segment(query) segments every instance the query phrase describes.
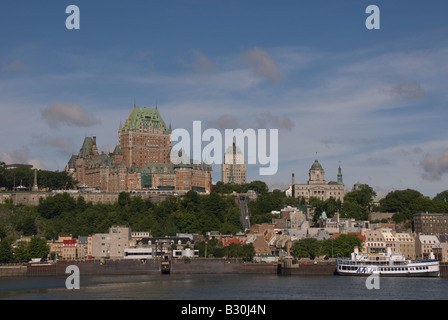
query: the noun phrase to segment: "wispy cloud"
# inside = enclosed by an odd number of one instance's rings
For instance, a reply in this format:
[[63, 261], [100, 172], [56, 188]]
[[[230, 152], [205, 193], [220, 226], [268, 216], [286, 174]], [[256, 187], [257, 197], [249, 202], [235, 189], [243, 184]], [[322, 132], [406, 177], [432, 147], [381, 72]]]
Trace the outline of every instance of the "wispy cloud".
[[178, 59], [181, 64], [186, 67], [192, 69], [196, 72], [201, 73], [206, 73], [216, 69], [216, 67], [201, 51], [194, 49], [191, 50], [192, 57], [191, 61], [186, 61], [182, 58]]
[[3, 62], [2, 65], [2, 71], [7, 71], [11, 72], [24, 71], [29, 69], [29, 67], [25, 65], [25, 63], [19, 59], [16, 59], [11, 62]]
[[256, 74], [263, 77], [268, 79], [274, 82], [278, 82], [280, 79], [279, 69], [269, 53], [259, 48], [255, 48], [251, 50], [246, 52], [242, 56], [242, 61]]
[[4, 162], [7, 164], [29, 164], [33, 165], [33, 167], [40, 169], [45, 169], [45, 167], [42, 162], [38, 159], [32, 158], [30, 155], [30, 150], [27, 146], [23, 146], [19, 148], [8, 152], [1, 152], [0, 150], [0, 161]]
[[259, 128], [271, 128], [282, 129], [291, 130], [295, 125], [294, 121], [290, 118], [286, 116], [281, 117], [277, 115], [272, 115], [271, 113], [267, 112], [268, 113], [263, 113], [256, 117], [256, 121], [257, 123], [256, 127]]
[[421, 84], [416, 81], [403, 81], [394, 85], [389, 89], [385, 90], [388, 93], [393, 97], [404, 99], [420, 99], [424, 97], [426, 93], [424, 89]]
[[89, 127], [100, 123], [100, 120], [96, 119], [93, 115], [89, 113], [77, 104], [68, 105], [61, 102], [57, 102], [50, 105], [45, 109], [43, 110], [41, 114], [43, 118], [48, 124], [49, 126], [54, 128], [59, 126], [61, 124], [71, 125], [72, 126]]

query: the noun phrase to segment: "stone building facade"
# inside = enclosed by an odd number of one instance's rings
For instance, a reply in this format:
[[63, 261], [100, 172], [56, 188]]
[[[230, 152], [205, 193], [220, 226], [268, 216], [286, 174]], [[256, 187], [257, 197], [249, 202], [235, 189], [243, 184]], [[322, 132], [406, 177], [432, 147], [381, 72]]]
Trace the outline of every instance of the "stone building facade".
[[129, 246], [129, 242], [131, 239], [131, 232], [130, 228], [122, 226], [113, 226], [109, 228], [109, 233], [104, 233], [94, 234], [92, 237], [92, 256], [97, 259], [99, 258], [122, 259], [125, 251]]
[[322, 166], [316, 159], [309, 170], [309, 179], [307, 184], [295, 184], [294, 174], [292, 175], [292, 179], [291, 192], [292, 196], [297, 198], [302, 197], [306, 199], [313, 197], [317, 198], [324, 201], [330, 199], [328, 198], [333, 198], [337, 200], [343, 201], [344, 193], [344, 185], [342, 179], [342, 173], [340, 165], [339, 167], [337, 181], [331, 181], [327, 183], [325, 179], [325, 172]]
[[418, 213], [413, 216], [414, 228], [414, 232], [423, 234], [428, 235], [435, 235], [448, 234], [448, 214], [440, 213]]
[[242, 152], [239, 147], [238, 148], [234, 142], [233, 145], [227, 148], [224, 156], [224, 160], [222, 166], [222, 183], [241, 184], [245, 184], [247, 181], [247, 176], [246, 165], [244, 161], [244, 156]]

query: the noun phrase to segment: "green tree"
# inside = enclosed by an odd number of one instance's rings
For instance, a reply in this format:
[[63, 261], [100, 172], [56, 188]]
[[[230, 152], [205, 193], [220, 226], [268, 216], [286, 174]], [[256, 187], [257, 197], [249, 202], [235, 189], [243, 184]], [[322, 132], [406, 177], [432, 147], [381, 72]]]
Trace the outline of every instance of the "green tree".
[[73, 211], [76, 207], [76, 203], [73, 197], [71, 197], [68, 193], [64, 192], [63, 194], [57, 194], [53, 196], [49, 196], [45, 199], [41, 198], [39, 200], [39, 204], [37, 208], [37, 212], [44, 218], [49, 219], [56, 217], [60, 215], [64, 212], [69, 212]]
[[294, 256], [298, 258], [307, 257], [311, 258], [309, 259], [314, 259], [315, 257], [320, 255], [322, 246], [322, 243], [318, 240], [314, 238], [305, 238], [299, 240], [295, 242], [293, 246]]
[[448, 190], [446, 190], [444, 191], [439, 193], [432, 199], [435, 201], [441, 201], [448, 202]]
[[49, 247], [46, 242], [45, 238], [32, 237], [28, 245], [28, 252], [30, 257], [33, 258], [38, 258], [45, 259], [48, 255], [49, 251]]
[[368, 209], [355, 202], [348, 201], [344, 201], [341, 208], [341, 217], [344, 218], [351, 218], [357, 220], [367, 220], [369, 214]]
[[390, 192], [383, 199], [379, 200], [383, 211], [388, 212], [400, 212], [406, 215], [411, 215], [409, 208], [413, 200], [423, 196], [420, 192], [410, 189], [404, 190], [397, 190]]
[[373, 188], [366, 184], [360, 184], [357, 189], [347, 193], [344, 197], [344, 202], [348, 201], [356, 203], [370, 211], [370, 208], [372, 200], [376, 197], [376, 193]]
[[250, 244], [240, 244], [232, 243], [227, 246], [223, 248], [224, 255], [230, 258], [241, 258], [244, 260], [248, 261], [252, 259], [255, 254], [255, 249], [252, 243]]
[[16, 245], [13, 250], [13, 262], [17, 263], [21, 263], [30, 261], [31, 257], [31, 256], [28, 249], [29, 245], [27, 242], [23, 241], [19, 241]]
[[12, 247], [11, 244], [11, 240], [7, 238], [3, 238], [0, 242], [0, 263], [8, 263], [12, 261], [13, 257]]
[[[333, 257], [349, 257], [352, 252], [353, 252], [353, 248], [356, 246], [361, 247], [362, 245], [362, 240], [355, 234], [343, 234], [331, 241], [334, 241], [333, 246]], [[327, 248], [330, 243], [331, 239], [325, 241], [327, 241]]]

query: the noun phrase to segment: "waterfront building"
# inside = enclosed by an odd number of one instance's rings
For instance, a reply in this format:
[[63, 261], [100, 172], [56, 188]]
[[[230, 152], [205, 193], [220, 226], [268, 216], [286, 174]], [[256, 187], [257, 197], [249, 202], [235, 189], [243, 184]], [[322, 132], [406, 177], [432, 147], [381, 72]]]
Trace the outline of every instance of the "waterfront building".
[[65, 260], [73, 260], [77, 259], [78, 240], [76, 239], [70, 239], [68, 240], [63, 240], [62, 250], [60, 259]]
[[49, 243], [48, 244], [50, 248], [50, 254], [54, 254], [56, 256], [55, 257], [59, 258], [63, 257], [63, 253], [64, 241], [70, 240], [74, 239], [72, 237], [72, 235], [60, 235], [57, 240]]
[[246, 165], [244, 161], [244, 156], [240, 148], [233, 142], [233, 145], [227, 148], [224, 156], [224, 160], [222, 166], [222, 183], [239, 184], [246, 184], [247, 178]]
[[419, 233], [427, 235], [437, 235], [448, 234], [448, 214], [444, 213], [418, 213], [413, 216], [414, 228], [414, 232], [418, 234]]
[[437, 236], [433, 235], [428, 235], [418, 234], [415, 240], [415, 248], [416, 258], [419, 259], [426, 259], [430, 258], [433, 253], [433, 248], [439, 246], [440, 242]]
[[414, 237], [407, 233], [395, 233], [395, 245], [392, 247], [395, 249], [394, 253], [400, 253], [404, 255], [406, 259], [414, 259], [416, 258], [415, 251], [415, 241]]
[[292, 196], [296, 198], [302, 197], [308, 200], [309, 198], [314, 197], [324, 201], [333, 198], [342, 202], [344, 195], [344, 186], [341, 167], [339, 166], [338, 170], [337, 181], [331, 181], [327, 183], [325, 179], [325, 172], [322, 166], [317, 159], [316, 159], [309, 170], [309, 181], [305, 184], [296, 184], [294, 173], [292, 175], [292, 182], [290, 190]]
[[391, 240], [393, 239], [389, 239], [389, 242], [386, 241], [386, 237], [383, 234], [382, 230], [372, 230], [366, 229], [368, 230], [364, 230], [364, 234], [365, 240], [363, 247], [364, 251], [368, 254], [372, 254], [380, 252], [384, 252], [386, 249], [387, 244], [391, 244]]
[[172, 126], [167, 127], [158, 110], [144, 107], [140, 108], [135, 106], [124, 125], [120, 124], [118, 135], [119, 142], [112, 152], [108, 153], [98, 151], [96, 136], [86, 137], [78, 154], [72, 156], [64, 169], [78, 182], [78, 188], [91, 192], [138, 192], [144, 190], [159, 190], [185, 193], [191, 190], [203, 193], [210, 193], [212, 181], [212, 170], [210, 165], [194, 163], [188, 159], [177, 165], [170, 162], [171, 140]]
[[181, 235], [177, 236], [157, 237], [147, 237], [143, 236], [132, 238], [130, 242], [130, 246], [124, 250], [123, 258], [128, 260], [131, 259], [150, 259], [158, 257], [171, 252], [172, 257], [180, 258], [185, 257], [192, 258], [200, 256], [198, 250], [194, 250], [194, 242], [190, 236]]
[[105, 258], [118, 259], [123, 258], [124, 253], [125, 249], [129, 247], [129, 242], [131, 239], [131, 235], [130, 228], [122, 226], [113, 226], [109, 228], [109, 233], [104, 233], [96, 234], [92, 235], [92, 257], [97, 259], [100, 258]]
[[78, 237], [77, 254], [77, 258], [80, 259], [88, 259], [92, 258], [92, 246], [91, 248], [92, 241], [91, 243], [92, 236], [80, 236]]

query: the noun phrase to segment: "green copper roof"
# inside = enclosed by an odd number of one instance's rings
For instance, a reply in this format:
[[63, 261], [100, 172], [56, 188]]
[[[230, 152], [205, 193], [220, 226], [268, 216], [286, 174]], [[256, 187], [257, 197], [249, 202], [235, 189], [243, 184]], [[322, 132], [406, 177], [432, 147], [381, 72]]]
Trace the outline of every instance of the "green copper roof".
[[138, 107], [134, 106], [133, 110], [123, 126], [120, 125], [119, 132], [123, 130], [139, 130], [141, 126], [143, 128], [148, 128], [151, 126], [155, 128], [162, 128], [164, 132], [169, 132], [171, 131], [166, 125], [157, 109], [158, 108], [154, 108]]
[[96, 138], [94, 137], [85, 137], [84, 141], [79, 153], [79, 157], [81, 158], [85, 158], [90, 155], [95, 148], [96, 150]]
[[319, 160], [315, 160], [311, 168], [312, 169], [323, 169], [321, 165], [318, 161]]

